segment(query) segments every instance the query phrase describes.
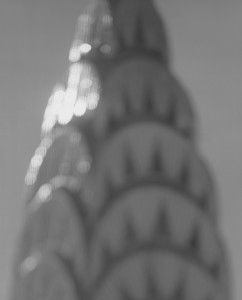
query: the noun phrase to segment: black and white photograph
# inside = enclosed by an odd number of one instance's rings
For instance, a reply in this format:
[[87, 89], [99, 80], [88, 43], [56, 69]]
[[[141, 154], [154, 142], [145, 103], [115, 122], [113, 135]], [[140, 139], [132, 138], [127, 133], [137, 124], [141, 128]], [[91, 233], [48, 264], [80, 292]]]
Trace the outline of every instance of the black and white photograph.
[[242, 35], [242, 0], [4, 0], [0, 0], [0, 239], [0, 299], [5, 300], [239, 300], [242, 293]]

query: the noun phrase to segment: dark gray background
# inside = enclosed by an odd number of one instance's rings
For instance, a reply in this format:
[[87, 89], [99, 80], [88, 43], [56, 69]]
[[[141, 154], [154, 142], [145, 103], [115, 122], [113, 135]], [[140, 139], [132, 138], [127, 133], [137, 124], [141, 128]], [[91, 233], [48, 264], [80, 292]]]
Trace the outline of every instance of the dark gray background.
[[[174, 69], [190, 90], [200, 117], [200, 149], [209, 160], [217, 177], [221, 198], [221, 226], [229, 245], [232, 258], [237, 300], [242, 293], [242, 241], [241, 237], [242, 217], [242, 134], [242, 34], [242, 0], [156, 0], [163, 14], [169, 30], [174, 60]], [[1, 140], [0, 171], [0, 242], [0, 298], [5, 300], [9, 290], [11, 266], [16, 238], [22, 219], [24, 204], [22, 197], [24, 176], [30, 157], [39, 141], [39, 131], [44, 108], [54, 84], [61, 79], [68, 66], [67, 58], [74, 31], [74, 25], [82, 6], [83, 0], [0, 0], [0, 136]]]

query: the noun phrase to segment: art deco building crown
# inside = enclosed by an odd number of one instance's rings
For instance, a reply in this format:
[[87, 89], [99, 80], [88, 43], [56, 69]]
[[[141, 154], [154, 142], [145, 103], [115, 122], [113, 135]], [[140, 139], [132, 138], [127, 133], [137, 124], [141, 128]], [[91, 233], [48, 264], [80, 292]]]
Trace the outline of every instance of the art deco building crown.
[[61, 299], [68, 300], [226, 300], [230, 299], [227, 260], [219, 228], [215, 187], [207, 164], [197, 150], [195, 117], [189, 94], [171, 70], [166, 30], [154, 4], [149, 0], [93, 0], [79, 18], [75, 38], [70, 51], [70, 67], [66, 84], [56, 87], [47, 106], [42, 127], [42, 140], [33, 157], [26, 177], [27, 193], [26, 217], [14, 269], [13, 300]]

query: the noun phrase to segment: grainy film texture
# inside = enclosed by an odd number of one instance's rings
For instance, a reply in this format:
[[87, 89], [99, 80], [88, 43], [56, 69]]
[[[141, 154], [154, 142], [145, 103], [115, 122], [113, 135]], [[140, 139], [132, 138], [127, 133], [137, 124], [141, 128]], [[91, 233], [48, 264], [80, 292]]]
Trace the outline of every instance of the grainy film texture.
[[69, 54], [70, 66], [66, 82], [56, 86], [46, 108], [42, 127], [41, 142], [32, 159], [26, 177], [27, 192], [25, 221], [15, 261], [12, 300], [199, 300], [230, 300], [228, 268], [226, 253], [219, 229], [216, 190], [208, 167], [197, 147], [195, 116], [189, 95], [170, 67], [169, 48], [163, 22], [153, 3], [147, 0], [94, 0], [79, 17], [75, 37]]

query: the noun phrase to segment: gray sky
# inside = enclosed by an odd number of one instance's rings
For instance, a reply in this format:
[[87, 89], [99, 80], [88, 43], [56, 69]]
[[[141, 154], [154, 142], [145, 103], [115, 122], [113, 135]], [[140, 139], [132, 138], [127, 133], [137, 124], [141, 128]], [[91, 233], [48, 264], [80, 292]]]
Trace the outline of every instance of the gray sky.
[[[217, 179], [221, 197], [221, 226], [229, 246], [232, 258], [237, 297], [242, 294], [242, 240], [240, 230], [242, 226], [242, 158], [242, 98], [242, 0], [156, 0], [162, 12], [169, 31], [174, 60], [173, 69], [180, 77], [190, 91], [199, 115], [200, 137], [200, 148], [212, 166]], [[45, 105], [55, 83], [62, 79], [68, 65], [67, 58], [74, 31], [75, 23], [82, 6], [83, 0], [0, 0], [0, 7], [0, 127], [1, 148], [0, 163], [0, 193], [1, 197], [0, 208], [0, 299], [6, 299], [9, 289], [11, 266], [16, 238], [21, 223], [24, 204], [22, 197], [24, 176], [30, 157], [38, 143], [41, 121]]]

